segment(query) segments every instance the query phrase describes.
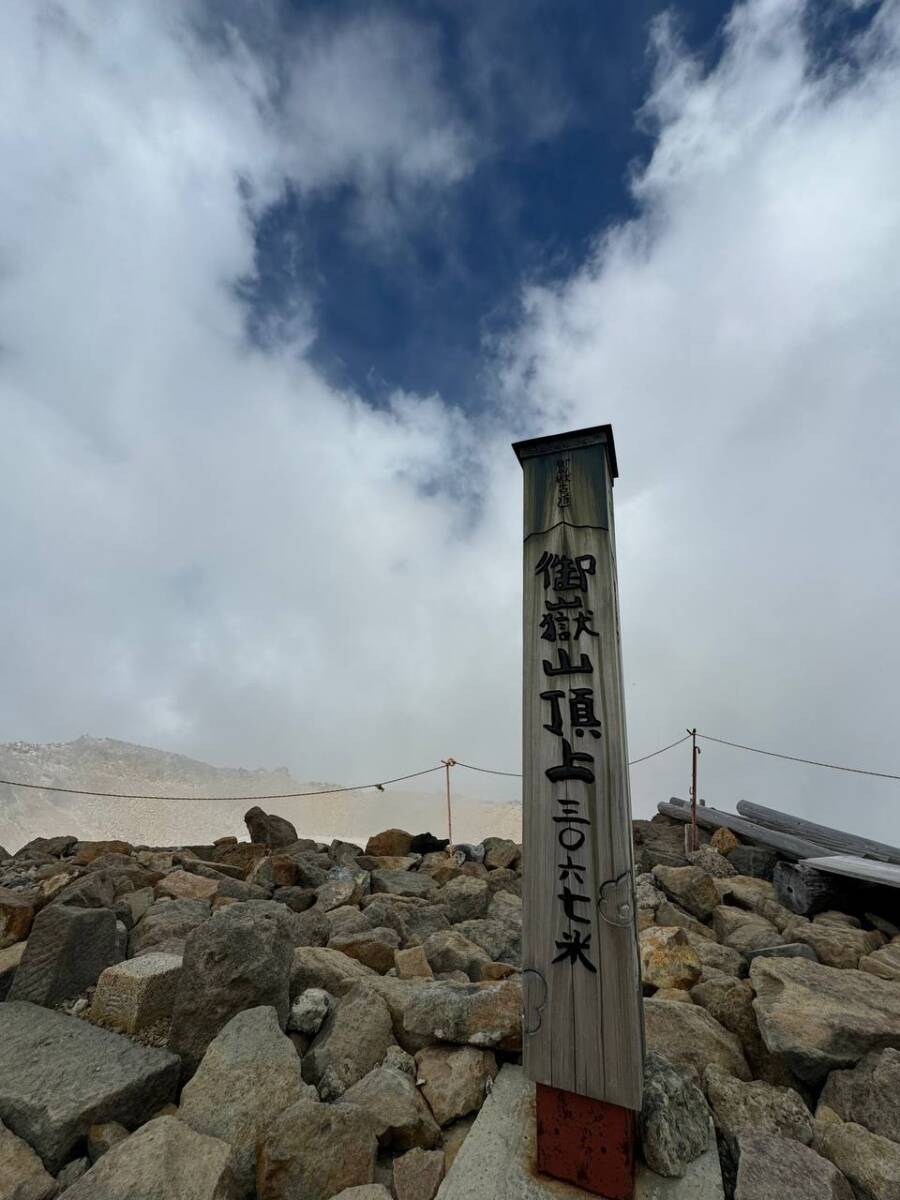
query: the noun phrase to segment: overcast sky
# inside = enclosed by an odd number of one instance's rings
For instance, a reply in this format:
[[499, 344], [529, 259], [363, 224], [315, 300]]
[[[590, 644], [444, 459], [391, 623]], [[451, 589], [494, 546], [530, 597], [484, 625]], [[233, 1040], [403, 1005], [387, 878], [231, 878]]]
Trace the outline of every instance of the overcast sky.
[[[63, 741], [87, 732], [176, 750], [223, 765], [289, 766], [298, 778], [354, 783], [426, 767], [446, 755], [511, 771], [520, 764], [520, 473], [511, 440], [611, 421], [622, 474], [615, 488], [629, 741], [632, 758], [677, 738], [685, 727], [802, 756], [900, 773], [900, 402], [900, 4], [785, 0], [678, 4], [612, 0], [303, 4], [7, 0], [0, 9], [0, 655], [0, 740]], [[742, 796], [900, 841], [900, 785], [780, 763], [704, 744], [701, 793], [726, 808]], [[689, 756], [683, 747], [632, 772], [635, 813], [687, 788]], [[462, 789], [514, 797], [516, 781], [468, 778]]]

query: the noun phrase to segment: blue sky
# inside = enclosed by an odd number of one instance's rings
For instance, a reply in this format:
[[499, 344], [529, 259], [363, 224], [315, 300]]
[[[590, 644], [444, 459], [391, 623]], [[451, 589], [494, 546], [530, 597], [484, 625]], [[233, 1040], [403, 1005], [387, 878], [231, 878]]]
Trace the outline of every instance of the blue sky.
[[[101, 0], [21, 1], [0, 8], [0, 146], [6, 173], [0, 196], [0, 646], [8, 682], [0, 697], [0, 741], [116, 736], [231, 765], [288, 765], [298, 778], [345, 782], [404, 773], [448, 756], [513, 770], [520, 757], [520, 475], [511, 440], [609, 421], [621, 462], [616, 504], [629, 734], [633, 756], [675, 739], [689, 723], [720, 737], [896, 772], [900, 514], [897, 316], [900, 300], [900, 12], [899, 0], [743, 0], [739, 3], [289, 3], [187, 0], [110, 7]], [[851, 802], [868, 829], [885, 834], [896, 810], [896, 786], [786, 768], [709, 746], [703, 756], [707, 799], [728, 806], [742, 796], [839, 822]], [[684, 789], [688, 765], [675, 754], [634, 770], [635, 811]], [[500, 797], [515, 786], [483, 780]]]

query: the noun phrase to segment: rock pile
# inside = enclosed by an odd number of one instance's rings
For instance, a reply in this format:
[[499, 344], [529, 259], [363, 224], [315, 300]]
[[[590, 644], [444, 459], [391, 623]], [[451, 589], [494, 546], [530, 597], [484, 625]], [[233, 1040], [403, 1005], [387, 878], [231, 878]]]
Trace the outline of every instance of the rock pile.
[[60, 1194], [96, 1200], [329, 1200], [343, 1193], [432, 1200], [504, 1060], [517, 1061], [521, 1050], [521, 907], [520, 846], [500, 838], [456, 848], [431, 835], [386, 829], [363, 847], [337, 840], [327, 845], [298, 837], [290, 822], [254, 807], [245, 817], [251, 840], [164, 848], [63, 838], [35, 839], [14, 855], [0, 854], [0, 1200], [47, 1200]]
[[[290, 822], [254, 807], [246, 816], [251, 840], [165, 848], [42, 837], [0, 860], [0, 1200], [46, 1200], [64, 1193], [74, 1200], [367, 1200], [433, 1200], [503, 1062], [519, 1060], [521, 1048], [521, 849], [500, 837], [462, 846], [392, 828], [359, 845], [298, 838]], [[722, 830], [688, 859], [681, 825], [661, 816], [634, 823], [637, 901], [648, 1049], [641, 1131], [643, 1157], [656, 1173], [677, 1178], [707, 1148], [712, 1117], [728, 1196], [896, 1200], [900, 1191], [900, 942], [889, 913], [821, 913], [807, 920], [780, 904], [769, 878], [774, 864]]]

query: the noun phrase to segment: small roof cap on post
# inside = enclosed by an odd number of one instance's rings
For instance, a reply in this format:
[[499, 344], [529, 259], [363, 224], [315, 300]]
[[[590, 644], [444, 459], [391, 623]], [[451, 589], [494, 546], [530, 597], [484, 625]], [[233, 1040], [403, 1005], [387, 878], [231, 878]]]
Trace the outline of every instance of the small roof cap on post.
[[601, 443], [605, 446], [611, 479], [618, 478], [617, 459], [611, 423], [578, 430], [529, 439], [514, 443], [512, 447], [521, 465], [525, 459], [541, 455], [575, 449]]

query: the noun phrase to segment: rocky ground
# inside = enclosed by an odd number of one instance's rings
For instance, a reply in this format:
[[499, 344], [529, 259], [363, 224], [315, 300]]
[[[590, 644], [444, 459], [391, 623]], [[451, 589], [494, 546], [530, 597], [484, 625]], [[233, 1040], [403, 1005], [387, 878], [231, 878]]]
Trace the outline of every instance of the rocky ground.
[[[291, 823], [253, 808], [246, 816], [251, 841], [223, 838], [212, 845], [152, 848], [63, 837], [36, 839], [13, 856], [0, 855], [0, 1200], [210, 1200], [433, 1200], [504, 1061], [520, 1061], [520, 847], [502, 838], [452, 848], [430, 836], [389, 829], [361, 846], [298, 839]], [[711, 1114], [727, 1192], [741, 1200], [900, 1200], [900, 937], [887, 906], [799, 917], [775, 898], [773, 856], [720, 831], [687, 861], [683, 825], [658, 817], [634, 823], [638, 905], [648, 1050], [640, 1152], [653, 1171], [677, 1178], [708, 1146]]]

